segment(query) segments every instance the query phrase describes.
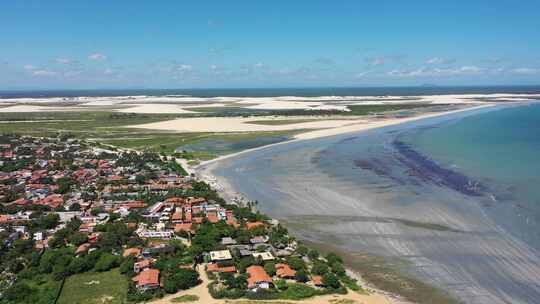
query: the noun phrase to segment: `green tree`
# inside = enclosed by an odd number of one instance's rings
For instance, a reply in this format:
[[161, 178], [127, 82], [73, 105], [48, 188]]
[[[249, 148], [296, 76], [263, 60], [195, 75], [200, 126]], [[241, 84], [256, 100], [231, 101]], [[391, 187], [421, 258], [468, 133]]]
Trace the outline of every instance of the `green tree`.
[[98, 271], [102, 272], [107, 271], [117, 266], [119, 261], [118, 257], [108, 253], [103, 253], [97, 261], [94, 267], [95, 270]]
[[291, 256], [286, 259], [288, 265], [292, 268], [296, 270], [302, 270], [306, 268], [305, 262], [302, 259], [298, 257]]
[[165, 277], [164, 288], [167, 293], [174, 293], [180, 290], [184, 290], [190, 288], [199, 284], [199, 275], [197, 271], [190, 269], [180, 268], [172, 273], [168, 273]]
[[312, 269], [311, 268], [311, 273], [317, 275], [323, 275], [327, 273], [328, 271], [329, 270], [327, 265], [323, 262], [318, 261], [314, 263]]
[[299, 245], [296, 250], [297, 253], [303, 256], [308, 255], [306, 254], [310, 251], [309, 250], [306, 246], [302, 245]]
[[73, 203], [69, 208], [70, 211], [80, 211], [81, 209], [81, 205], [78, 203]]
[[52, 229], [56, 227], [59, 223], [59, 215], [55, 213], [50, 213], [40, 218], [40, 226], [44, 228], [45, 229]]
[[312, 249], [308, 251], [308, 257], [312, 260], [314, 260], [318, 259], [319, 255], [319, 252], [317, 250], [313, 249]]
[[68, 268], [69, 272], [74, 274], [77, 273], [81, 273], [89, 269], [85, 259], [81, 258], [76, 258], [72, 260]]
[[271, 262], [267, 262], [264, 266], [264, 270], [271, 276], [274, 276], [276, 274], [276, 270], [275, 263]]
[[4, 292], [3, 297], [5, 299], [10, 302], [7, 303], [27, 303], [26, 299], [33, 293], [36, 291], [33, 289], [28, 285], [20, 282], [13, 285]]
[[330, 253], [325, 256], [327, 257], [325, 257], [329, 265], [331, 265], [337, 262], [338, 263], [342, 264], [343, 262], [342, 258], [337, 255], [338, 254], [332, 253]]
[[345, 275], [346, 272], [344, 266], [341, 264], [337, 262], [336, 262], [331, 265], [332, 272], [339, 276], [341, 276]]
[[280, 290], [284, 290], [287, 289], [288, 286], [286, 281], [281, 279], [278, 279], [273, 282], [276, 288]]
[[120, 268], [119, 269], [122, 274], [126, 274], [131, 272], [133, 269], [134, 264], [135, 262], [135, 258], [132, 256], [131, 256], [127, 258], [120, 264]]
[[144, 184], [146, 181], [146, 177], [143, 175], [137, 175], [135, 179], [135, 181], [139, 184]]
[[328, 273], [323, 276], [322, 281], [324, 285], [330, 288], [337, 289], [341, 287], [341, 284], [337, 276], [332, 273]]
[[70, 243], [76, 246], [78, 246], [82, 244], [87, 242], [88, 238], [87, 235], [82, 233], [77, 232], [71, 235], [70, 235], [68, 239]]

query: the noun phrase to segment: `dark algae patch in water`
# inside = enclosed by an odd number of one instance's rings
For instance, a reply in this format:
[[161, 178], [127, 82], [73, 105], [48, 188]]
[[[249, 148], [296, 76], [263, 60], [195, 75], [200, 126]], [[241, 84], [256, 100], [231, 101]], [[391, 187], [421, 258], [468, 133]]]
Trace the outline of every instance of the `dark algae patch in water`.
[[463, 174], [440, 166], [435, 162], [414, 149], [409, 145], [397, 139], [391, 143], [396, 152], [395, 159], [406, 169], [405, 173], [408, 179], [398, 175], [392, 170], [393, 166], [386, 161], [374, 157], [367, 159], [358, 159], [354, 160], [354, 165], [359, 168], [373, 172], [377, 175], [390, 178], [400, 184], [411, 183], [417, 185], [424, 183], [431, 183], [440, 186], [444, 186], [468, 196], [483, 196], [487, 187]]

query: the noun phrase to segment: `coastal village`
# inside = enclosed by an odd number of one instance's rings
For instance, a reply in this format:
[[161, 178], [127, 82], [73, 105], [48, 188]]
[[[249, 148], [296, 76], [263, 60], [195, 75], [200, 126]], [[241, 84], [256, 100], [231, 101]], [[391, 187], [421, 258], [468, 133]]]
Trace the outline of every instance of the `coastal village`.
[[[96, 273], [118, 277], [128, 282], [126, 290], [119, 290], [127, 302], [145, 302], [197, 286], [208, 280], [208, 291], [214, 299], [233, 299], [246, 298], [255, 300], [280, 299], [298, 300], [323, 295], [355, 292], [361, 289], [345, 269], [341, 257], [331, 253], [323, 255], [299, 242], [278, 222], [256, 211], [251, 203], [229, 204], [208, 184], [188, 174], [174, 158], [149, 152], [124, 151], [62, 136], [54, 138], [40, 138], [0, 134], [0, 303], [76, 303], [62, 299], [74, 289], [65, 287], [78, 276]], [[100, 281], [91, 281], [75, 288], [81, 293]], [[118, 303], [109, 298], [99, 303]]]

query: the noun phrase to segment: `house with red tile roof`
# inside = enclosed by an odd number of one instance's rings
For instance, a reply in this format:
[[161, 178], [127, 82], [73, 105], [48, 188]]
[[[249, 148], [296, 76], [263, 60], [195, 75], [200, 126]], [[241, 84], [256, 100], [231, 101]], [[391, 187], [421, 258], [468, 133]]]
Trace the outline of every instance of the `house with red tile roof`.
[[131, 279], [136, 283], [136, 286], [138, 290], [144, 291], [159, 288], [160, 284], [159, 283], [159, 277], [160, 271], [157, 269], [146, 269]]
[[179, 223], [174, 226], [174, 231], [176, 232], [180, 232], [184, 231], [186, 232], [195, 233], [195, 231], [193, 228], [192, 223]]
[[75, 255], [78, 255], [86, 252], [90, 249], [91, 245], [90, 243], [85, 243], [81, 245], [80, 245], [75, 252]]
[[120, 205], [120, 207], [123, 207], [129, 210], [131, 209], [135, 209], [146, 208], [146, 203], [143, 201], [128, 201], [130, 202], [126, 202]]
[[38, 201], [37, 204], [41, 205], [45, 205], [50, 207], [54, 209], [59, 207], [63, 205], [64, 201], [63, 196], [59, 194], [53, 194], [48, 196], [43, 199]]
[[276, 270], [276, 274], [279, 278], [286, 279], [291, 279], [295, 277], [296, 273], [297, 272], [288, 265], [283, 263], [279, 263], [275, 265]]
[[11, 217], [9, 215], [5, 214], [1, 215], [0, 216], [0, 224], [2, 224], [9, 223], [11, 219]]
[[170, 197], [172, 198], [167, 198], [165, 201], [165, 203], [173, 204], [179, 206], [185, 205], [186, 201], [184, 198], [176, 197]]
[[210, 272], [230, 273], [236, 273], [236, 267], [234, 266], [220, 266], [219, 264], [215, 263], [209, 263], [207, 266], [207, 271]]
[[20, 198], [12, 202], [13, 204], [18, 205], [26, 205], [31, 204], [31, 201], [25, 198]]
[[248, 288], [254, 290], [261, 288], [266, 289], [270, 288], [272, 281], [271, 277], [267, 274], [263, 267], [256, 265], [252, 265], [245, 270], [248, 275]]
[[198, 204], [206, 202], [206, 199], [202, 197], [198, 197], [200, 198], [190, 198], [188, 199], [188, 203], [192, 205]]
[[182, 221], [183, 217], [183, 216], [182, 212], [180, 208], [176, 208], [178, 209], [173, 213], [171, 217], [171, 221], [174, 223], [178, 223]]
[[123, 257], [133, 256], [136, 257], [140, 255], [141, 254], [141, 250], [138, 248], [126, 248], [123, 252]]
[[215, 223], [219, 222], [219, 218], [218, 217], [217, 212], [213, 211], [212, 212], [208, 212], [207, 214], [207, 218], [210, 223]]
[[246, 223], [246, 229], [250, 230], [252, 229], [256, 229], [254, 228], [260, 227], [266, 225], [262, 222], [258, 221], [256, 222], [250, 222]]
[[311, 278], [313, 285], [314, 285], [318, 287], [323, 287], [326, 285], [323, 283], [322, 276], [314, 276]]

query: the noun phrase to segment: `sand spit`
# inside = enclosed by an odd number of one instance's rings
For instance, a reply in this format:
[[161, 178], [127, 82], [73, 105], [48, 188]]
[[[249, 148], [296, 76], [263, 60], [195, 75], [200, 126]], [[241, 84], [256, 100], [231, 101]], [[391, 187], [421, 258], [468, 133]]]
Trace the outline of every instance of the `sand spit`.
[[127, 108], [116, 110], [117, 112], [128, 113], [134, 113], [155, 114], [182, 114], [197, 113], [192, 111], [186, 110], [178, 105], [172, 104], [156, 104], [146, 103], [144, 104], [122, 104], [125, 106], [130, 106]]
[[282, 131], [291, 130], [312, 129], [333, 128], [342, 127], [353, 124], [365, 122], [364, 120], [340, 119], [323, 119], [318, 121], [279, 125], [266, 125], [254, 124], [253, 122], [273, 120], [279, 121], [293, 119], [292, 117], [281, 117], [281, 120], [274, 117], [254, 117], [250, 118], [240, 117], [200, 117], [198, 118], [184, 118], [154, 123], [130, 126], [133, 128], [183, 132], [253, 132], [264, 131]]

